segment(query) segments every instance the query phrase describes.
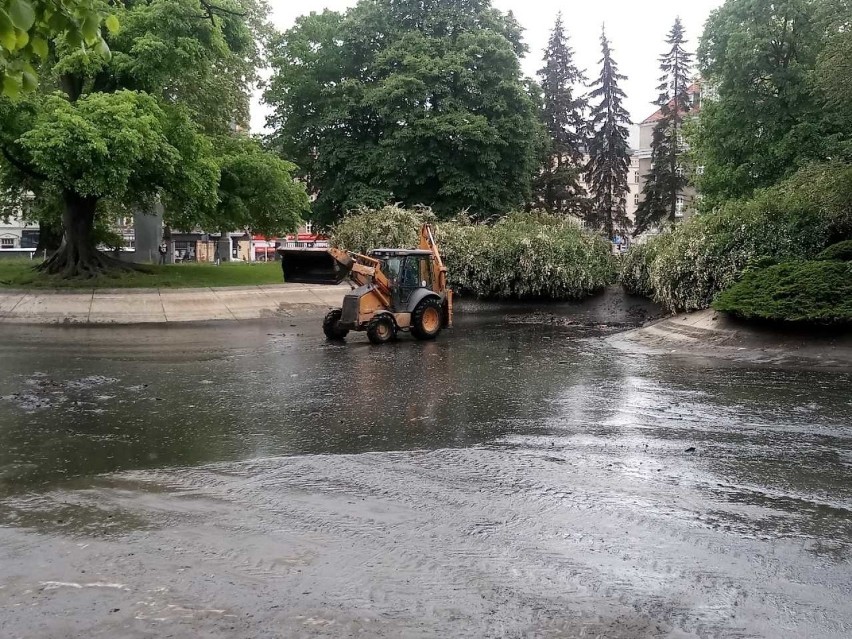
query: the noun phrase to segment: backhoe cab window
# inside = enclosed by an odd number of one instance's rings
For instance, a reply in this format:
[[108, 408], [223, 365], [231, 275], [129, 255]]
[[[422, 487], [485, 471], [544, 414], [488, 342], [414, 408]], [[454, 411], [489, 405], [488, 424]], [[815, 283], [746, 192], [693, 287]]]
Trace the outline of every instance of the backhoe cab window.
[[392, 282], [396, 282], [399, 278], [402, 268], [403, 258], [393, 257], [384, 260], [381, 269], [385, 276]]
[[406, 288], [432, 287], [430, 263], [430, 258], [421, 256], [410, 256], [405, 258], [397, 257], [387, 258], [382, 265], [381, 270], [394, 285]]

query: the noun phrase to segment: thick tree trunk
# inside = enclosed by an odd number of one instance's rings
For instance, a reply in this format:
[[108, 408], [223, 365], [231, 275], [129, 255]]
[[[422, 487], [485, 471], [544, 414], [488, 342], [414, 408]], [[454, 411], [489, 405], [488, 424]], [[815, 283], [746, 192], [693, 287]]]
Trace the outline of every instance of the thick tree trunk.
[[62, 243], [57, 251], [39, 267], [40, 270], [66, 278], [88, 278], [95, 277], [111, 270], [135, 270], [133, 266], [110, 257], [95, 248], [94, 223], [98, 198], [84, 197], [66, 190], [63, 194], [63, 204], [64, 208], [62, 217], [63, 229]]
[[37, 248], [37, 254], [40, 255], [44, 252], [51, 253], [58, 249], [61, 244], [63, 235], [61, 225], [54, 225], [47, 221], [40, 220], [39, 225], [39, 238]]

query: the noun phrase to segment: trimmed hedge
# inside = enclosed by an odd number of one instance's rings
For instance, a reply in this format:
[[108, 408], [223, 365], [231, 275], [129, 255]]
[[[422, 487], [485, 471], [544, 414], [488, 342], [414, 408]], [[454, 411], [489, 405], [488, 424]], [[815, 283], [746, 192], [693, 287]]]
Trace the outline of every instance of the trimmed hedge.
[[852, 236], [852, 167], [832, 164], [809, 167], [778, 186], [763, 191], [746, 201], [732, 201], [716, 211], [693, 218], [628, 253], [622, 272], [622, 283], [631, 292], [652, 297], [670, 311], [691, 311], [709, 307], [717, 293], [733, 285], [745, 270], [767, 260], [778, 262], [813, 259], [830, 244]]
[[744, 319], [800, 324], [839, 325], [852, 324], [852, 263], [833, 261], [805, 261], [792, 263], [784, 263], [747, 272], [740, 281], [719, 295], [713, 304], [713, 308]]
[[820, 253], [816, 258], [817, 260], [826, 261], [852, 261], [852, 240], [848, 240], [833, 245]]
[[416, 245], [419, 228], [424, 221], [433, 222], [451, 284], [455, 289], [484, 298], [509, 299], [543, 298], [556, 300], [581, 299], [602, 289], [615, 280], [614, 264], [609, 245], [603, 238], [586, 232], [569, 220], [536, 213], [514, 213], [492, 225], [474, 224], [463, 218], [454, 221], [434, 224], [434, 217], [427, 210], [413, 211], [392, 206], [380, 210], [362, 211], [348, 216], [333, 228], [332, 241], [336, 245], [361, 253], [380, 247], [412, 247]]

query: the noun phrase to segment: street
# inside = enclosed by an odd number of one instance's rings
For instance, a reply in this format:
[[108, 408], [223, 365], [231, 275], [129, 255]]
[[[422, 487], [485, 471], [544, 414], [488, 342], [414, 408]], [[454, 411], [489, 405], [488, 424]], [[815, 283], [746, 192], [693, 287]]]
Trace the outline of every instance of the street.
[[667, 357], [618, 348], [606, 339], [614, 327], [577, 325], [561, 314], [501, 311], [461, 316], [457, 329], [428, 344], [405, 338], [378, 349], [356, 334], [343, 345], [324, 341], [317, 317], [186, 326], [72, 328], [7, 326], [0, 352], [0, 633], [4, 637], [213, 637], [217, 638], [374, 637], [839, 638], [852, 634], [852, 482], [852, 371], [764, 366], [699, 357]]

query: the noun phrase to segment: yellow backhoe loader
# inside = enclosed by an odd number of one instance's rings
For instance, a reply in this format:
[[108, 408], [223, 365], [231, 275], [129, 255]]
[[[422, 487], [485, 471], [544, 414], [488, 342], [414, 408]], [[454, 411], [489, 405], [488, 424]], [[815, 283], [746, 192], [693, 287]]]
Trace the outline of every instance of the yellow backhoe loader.
[[409, 331], [416, 339], [434, 340], [444, 328], [451, 328], [453, 319], [453, 293], [447, 283], [447, 273], [430, 225], [424, 225], [421, 230], [418, 250], [376, 249], [365, 255], [349, 252], [338, 248], [320, 249], [290, 248], [279, 249], [285, 281], [290, 283], [337, 284], [348, 278], [354, 288], [344, 299], [342, 308], [333, 310], [324, 318], [323, 331], [329, 340], [342, 340], [352, 331], [365, 331], [372, 344], [383, 344], [395, 338], [399, 331]]

